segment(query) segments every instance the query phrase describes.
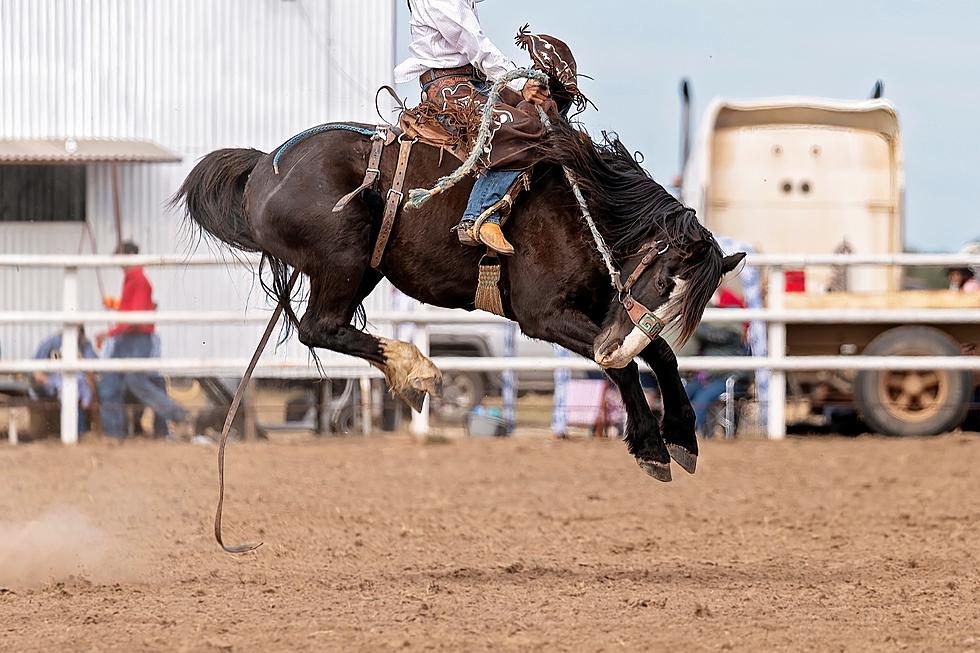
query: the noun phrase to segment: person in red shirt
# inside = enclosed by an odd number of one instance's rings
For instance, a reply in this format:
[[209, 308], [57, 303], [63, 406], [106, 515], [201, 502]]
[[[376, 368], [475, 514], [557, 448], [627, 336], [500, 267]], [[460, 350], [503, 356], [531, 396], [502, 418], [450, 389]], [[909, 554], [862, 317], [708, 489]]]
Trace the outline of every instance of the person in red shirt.
[[[103, 430], [108, 436], [121, 439], [126, 437], [129, 432], [124, 400], [128, 393], [153, 410], [156, 416], [176, 425], [185, 426], [188, 419], [188, 412], [170, 398], [159, 374], [145, 372], [103, 373], [99, 386]], [[106, 358], [153, 358], [156, 349], [153, 323], [141, 324], [118, 324], [95, 337], [99, 348], [109, 339], [105, 354]], [[117, 302], [107, 298], [105, 302], [107, 306], [120, 311], [152, 311], [157, 309], [152, 297], [152, 286], [140, 266], [124, 267], [125, 274], [122, 293]], [[127, 240], [116, 249], [116, 254], [133, 255], [140, 253], [138, 246]]]
[[[122, 311], [152, 311], [157, 308], [152, 298], [152, 287], [141, 266], [134, 267], [124, 268], [125, 272], [122, 293], [118, 300], [108, 297], [103, 301], [107, 308]], [[103, 337], [113, 337], [125, 333], [153, 333], [155, 329], [154, 324], [120, 324], [112, 327]], [[123, 250], [128, 245], [138, 253], [138, 247], [132, 243], [124, 243], [120, 249]], [[130, 253], [125, 250], [118, 253]]]

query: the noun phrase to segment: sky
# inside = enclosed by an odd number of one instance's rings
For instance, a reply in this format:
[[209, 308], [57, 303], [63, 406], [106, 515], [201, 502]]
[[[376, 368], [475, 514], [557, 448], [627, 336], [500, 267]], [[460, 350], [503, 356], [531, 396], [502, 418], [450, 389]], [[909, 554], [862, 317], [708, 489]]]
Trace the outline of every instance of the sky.
[[[615, 130], [629, 148], [643, 152], [647, 169], [666, 186], [679, 171], [679, 81], [685, 76], [692, 81], [695, 107], [694, 124], [699, 125], [705, 107], [713, 97], [746, 98], [798, 95], [846, 99], [865, 99], [878, 78], [885, 82], [885, 97], [896, 106], [901, 121], [906, 179], [906, 248], [931, 251], [955, 251], [980, 235], [980, 0], [823, 0], [819, 2], [795, 0], [576, 0], [487, 0], [477, 6], [485, 32], [504, 53], [523, 66], [529, 59], [512, 41], [518, 28], [529, 21], [534, 32], [553, 34], [570, 44], [581, 72], [595, 78], [581, 83], [584, 92], [600, 107], [581, 116], [590, 131]], [[398, 0], [398, 59], [407, 54], [409, 16], [404, 1]], [[401, 95], [416, 99], [418, 88], [402, 84]]]

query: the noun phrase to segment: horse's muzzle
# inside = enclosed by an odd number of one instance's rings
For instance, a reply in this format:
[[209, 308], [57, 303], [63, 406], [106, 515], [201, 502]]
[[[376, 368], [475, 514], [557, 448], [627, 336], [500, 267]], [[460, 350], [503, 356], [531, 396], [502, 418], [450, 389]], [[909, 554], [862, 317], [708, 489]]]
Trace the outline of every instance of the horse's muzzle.
[[599, 343], [602, 338], [601, 334], [595, 349], [595, 361], [604, 368], [624, 368], [650, 344], [651, 340], [648, 334], [638, 327], [634, 326], [621, 344], [611, 348], [604, 349]]

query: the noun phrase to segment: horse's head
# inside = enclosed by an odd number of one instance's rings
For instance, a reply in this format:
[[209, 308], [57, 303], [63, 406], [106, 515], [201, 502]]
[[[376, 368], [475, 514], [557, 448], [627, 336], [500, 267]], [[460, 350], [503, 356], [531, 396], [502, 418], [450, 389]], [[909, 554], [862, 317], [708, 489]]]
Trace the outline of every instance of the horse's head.
[[621, 274], [623, 290], [613, 302], [602, 329], [594, 344], [594, 358], [602, 367], [621, 368], [629, 364], [664, 329], [676, 328], [680, 342], [686, 341], [694, 332], [712, 295], [717, 288], [723, 275], [735, 269], [746, 254], [738, 253], [723, 257], [713, 238], [705, 238], [687, 246], [672, 247], [669, 243], [653, 241], [643, 246], [640, 251], [623, 260]]
[[740, 253], [725, 257], [712, 235], [699, 221], [694, 211], [681, 203], [656, 182], [641, 165], [637, 156], [626, 148], [614, 134], [603, 133], [602, 142], [596, 143], [586, 134], [563, 122], [557, 122], [542, 152], [544, 158], [569, 170], [587, 202], [603, 241], [599, 246], [612, 256], [619, 275], [618, 296], [613, 302], [593, 348], [595, 360], [602, 366], [619, 368], [627, 365], [665, 328], [676, 325], [679, 341], [684, 342], [694, 333], [708, 302], [718, 286], [723, 274], [734, 269], [745, 255]]

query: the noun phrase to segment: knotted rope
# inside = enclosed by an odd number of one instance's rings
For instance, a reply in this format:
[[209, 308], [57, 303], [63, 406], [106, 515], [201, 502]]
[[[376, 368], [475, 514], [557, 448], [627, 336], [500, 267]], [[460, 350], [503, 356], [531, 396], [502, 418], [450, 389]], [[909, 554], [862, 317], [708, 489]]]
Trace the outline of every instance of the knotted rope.
[[[584, 220], [589, 228], [602, 259], [610, 275], [614, 289], [621, 292], [622, 286], [619, 272], [612, 258], [612, 253], [598, 229], [596, 224], [590, 212], [586, 201], [580, 187], [571, 170], [566, 166], [561, 166], [578, 204]], [[538, 106], [539, 117], [548, 131], [552, 130], [552, 124], [543, 108]]]
[[[438, 180], [432, 189], [415, 189], [409, 192], [408, 206], [419, 208], [431, 198], [448, 190], [470, 173], [476, 165], [491, 135], [490, 130], [494, 105], [499, 99], [503, 86], [515, 79], [524, 78], [546, 83], [549, 76], [538, 70], [529, 68], [512, 70], [495, 82], [492, 87], [483, 110], [479, 132], [468, 157], [453, 173]], [[589, 210], [588, 205], [573, 172], [566, 166], [562, 166], [566, 179], [570, 185], [583, 217], [591, 233], [597, 249], [610, 276], [613, 287], [618, 291], [622, 288], [620, 274], [615, 265], [611, 251], [600, 232]], [[542, 123], [549, 132], [553, 125], [542, 107], [538, 106], [537, 110]]]
[[509, 72], [495, 82], [491, 88], [482, 114], [480, 128], [473, 146], [467, 159], [450, 175], [440, 178], [431, 189], [414, 189], [409, 192], [408, 206], [418, 209], [431, 198], [448, 190], [468, 175], [476, 166], [491, 136], [490, 129], [492, 122], [494, 106], [499, 100], [503, 87], [511, 81], [522, 78], [534, 80], [546, 84], [549, 77], [542, 71], [530, 69], [516, 69]]

